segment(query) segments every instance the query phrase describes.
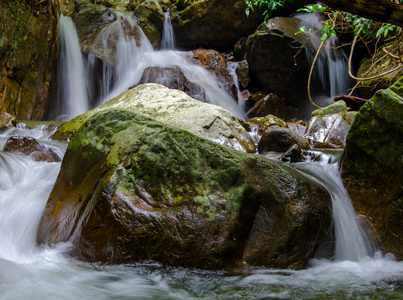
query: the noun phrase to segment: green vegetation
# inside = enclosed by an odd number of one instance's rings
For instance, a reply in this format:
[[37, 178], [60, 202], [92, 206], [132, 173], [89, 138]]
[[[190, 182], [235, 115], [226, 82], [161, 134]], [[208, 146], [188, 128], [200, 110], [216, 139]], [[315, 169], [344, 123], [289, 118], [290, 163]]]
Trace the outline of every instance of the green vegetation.
[[249, 16], [250, 12], [254, 12], [254, 8], [257, 7], [263, 10], [263, 14], [265, 18], [265, 21], [267, 21], [271, 13], [272, 12], [279, 8], [284, 6], [285, 3], [291, 3], [294, 1], [290, 0], [245, 0], [245, 1], [247, 5], [246, 11], [245, 11], [247, 16]]
[[[403, 68], [403, 50], [401, 44], [403, 32], [402, 28], [395, 24], [377, 22], [348, 12], [330, 8], [321, 4], [312, 4], [299, 9], [298, 12], [314, 13], [318, 13], [324, 16], [323, 26], [320, 30], [322, 43], [332, 36], [338, 34], [351, 34], [355, 37], [351, 43], [347, 43], [351, 48], [349, 64], [349, 74], [353, 79], [357, 80], [358, 84], [364, 85], [365, 81], [376, 79], [377, 80], [381, 77], [398, 72]], [[351, 69], [351, 63], [352, 53], [357, 42], [362, 43], [368, 50], [370, 57], [370, 65], [364, 73], [357, 77], [352, 74]], [[287, 2], [292, 3], [292, 0], [244, 0], [247, 6], [245, 11], [247, 16], [256, 8], [262, 9], [265, 17], [266, 21], [272, 12], [281, 7]], [[313, 34], [310, 29], [308, 31], [303, 25], [297, 33], [306, 33]], [[392, 1], [397, 7], [401, 4], [403, 0]], [[380, 67], [384, 65], [383, 61], [388, 61], [388, 68]], [[318, 52], [320, 51], [321, 47], [319, 47]]]

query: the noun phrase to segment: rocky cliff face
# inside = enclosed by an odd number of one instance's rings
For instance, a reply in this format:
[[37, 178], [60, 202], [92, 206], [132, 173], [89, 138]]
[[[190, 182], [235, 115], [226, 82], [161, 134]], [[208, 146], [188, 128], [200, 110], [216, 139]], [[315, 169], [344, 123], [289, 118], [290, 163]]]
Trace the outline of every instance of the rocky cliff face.
[[0, 6], [0, 27], [1, 36], [0, 45], [0, 106], [1, 112], [7, 112], [14, 115], [20, 119], [40, 120], [44, 115], [50, 104], [50, 98], [56, 95], [51, 93], [56, 91], [57, 57], [58, 53], [57, 40], [57, 29], [59, 5], [57, 1], [41, 1], [37, 4], [26, 1], [1, 1]]

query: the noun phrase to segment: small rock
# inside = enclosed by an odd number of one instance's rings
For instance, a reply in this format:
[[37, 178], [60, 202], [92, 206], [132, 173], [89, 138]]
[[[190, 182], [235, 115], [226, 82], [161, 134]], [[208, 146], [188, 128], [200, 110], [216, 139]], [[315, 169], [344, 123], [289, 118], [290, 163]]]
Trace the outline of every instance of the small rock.
[[29, 137], [19, 137], [15, 136], [9, 138], [6, 143], [4, 147], [4, 152], [17, 153], [21, 153], [30, 156], [36, 161], [58, 162], [61, 161], [61, 157], [52, 150], [52, 149], [41, 144], [33, 138]]
[[303, 157], [302, 149], [296, 144], [295, 144], [289, 148], [280, 158], [281, 161], [286, 162], [293, 163], [297, 162], [301, 162], [305, 160], [304, 155]]
[[258, 145], [258, 152], [261, 154], [271, 151], [280, 152], [284, 152], [288, 150], [292, 146], [296, 144], [302, 149], [310, 149], [308, 141], [304, 137], [300, 136], [291, 130], [287, 128], [283, 128], [278, 126], [271, 126], [265, 131]]

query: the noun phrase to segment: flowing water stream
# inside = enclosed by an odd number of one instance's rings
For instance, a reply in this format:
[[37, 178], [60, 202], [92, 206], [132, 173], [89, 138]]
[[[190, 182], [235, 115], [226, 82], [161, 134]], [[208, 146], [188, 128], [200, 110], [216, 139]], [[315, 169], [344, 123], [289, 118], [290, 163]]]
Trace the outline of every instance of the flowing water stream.
[[84, 60], [81, 52], [74, 22], [69, 17], [65, 17], [61, 13], [59, 25], [60, 37], [60, 78], [61, 82], [60, 86], [61, 107], [59, 118], [68, 120], [88, 111], [90, 107], [88, 96], [88, 85], [87, 74], [84, 65]]
[[[101, 91], [101, 96], [98, 100], [96, 105], [102, 104], [108, 100], [117, 96], [139, 83], [145, 70], [154, 67], [169, 69], [170, 68], [180, 70], [189, 82], [194, 86], [191, 96], [196, 99], [221, 106], [233, 113], [237, 117], [244, 119], [244, 112], [241, 106], [224, 88], [213, 74], [200, 65], [193, 63], [193, 52], [177, 51], [173, 49], [175, 45], [175, 39], [172, 26], [169, 20], [169, 12], [165, 18], [164, 32], [161, 50], [155, 51], [134, 18], [117, 13], [117, 20], [104, 28], [97, 37], [103, 45], [104, 52], [100, 55], [104, 58]], [[72, 21], [67, 17], [62, 17], [63, 22], [59, 23], [62, 31], [68, 32], [71, 36], [61, 36], [61, 39], [71, 40], [77, 40], [77, 33], [73, 30], [67, 31], [66, 26], [71, 27]], [[165, 85], [167, 81], [178, 81], [174, 74], [167, 72], [160, 72], [159, 76], [151, 81]], [[72, 89], [84, 95], [88, 94], [86, 86], [90, 85], [88, 76], [79, 80], [86, 84], [74, 85]], [[70, 91], [69, 83], [77, 79], [77, 74], [66, 73], [59, 86], [67, 86]], [[93, 55], [90, 51], [88, 58], [88, 65], [86, 69], [81, 59], [77, 64], [83, 65], [82, 70], [88, 69], [88, 74], [94, 73]], [[78, 43], [71, 43], [71, 47], [76, 47], [74, 52], [81, 53]], [[74, 117], [76, 115], [68, 111], [63, 114]], [[64, 50], [73, 51], [62, 46], [61, 51], [65, 57]], [[70, 99], [64, 96], [64, 102], [72, 103]], [[84, 102], [78, 99], [79, 104]], [[130, 27], [129, 35], [126, 33]]]
[[[337, 155], [323, 153], [315, 162], [293, 164], [299, 171], [312, 176], [330, 191], [334, 202], [340, 201], [341, 206], [348, 206], [334, 214], [336, 226], [338, 222], [348, 222], [347, 237], [340, 237], [338, 232], [336, 239], [336, 257], [333, 261], [325, 260], [312, 260], [308, 268], [300, 271], [255, 268], [247, 274], [235, 275], [222, 272], [216, 272], [178, 268], [163, 268], [157, 264], [104, 266], [76, 261], [63, 253], [69, 246], [67, 242], [49, 247], [38, 246], [35, 241], [37, 226], [60, 167], [60, 163], [36, 162], [29, 157], [14, 153], [5, 153], [1, 150], [0, 157], [1, 172], [0, 209], [0, 299], [325, 299], [403, 299], [403, 262], [396, 262], [390, 254], [384, 256], [380, 253], [368, 256], [372, 250], [365, 242], [361, 243], [357, 237], [363, 233], [349, 222], [355, 219], [355, 214], [351, 211], [351, 204], [339, 178], [337, 167]], [[1, 133], [0, 140], [1, 149], [9, 136], [33, 136], [62, 156], [68, 144], [49, 140], [50, 132], [44, 128], [28, 129], [18, 128]], [[365, 249], [359, 251], [354, 248]]]
[[[348, 76], [348, 57], [339, 46], [338, 38], [333, 34], [329, 39], [326, 40], [321, 50], [313, 69], [311, 85], [312, 97], [315, 103], [322, 107], [332, 104], [335, 96], [348, 94], [348, 89], [352, 88], [354, 84], [354, 80]], [[310, 39], [315, 51], [305, 48], [306, 55], [309, 65], [312, 65], [316, 52], [320, 47], [322, 34], [320, 30], [323, 26], [319, 14], [311, 13], [301, 13], [293, 16], [301, 21], [301, 25], [305, 26], [306, 30], [311, 32]], [[305, 109], [305, 113], [310, 116], [310, 114], [313, 109], [309, 103], [309, 109]]]
[[[80, 262], [64, 254], [70, 244], [64, 243], [45, 247], [36, 245], [36, 233], [39, 221], [62, 163], [36, 162], [31, 157], [13, 153], [5, 153], [2, 149], [9, 136], [32, 136], [63, 156], [68, 144], [50, 140], [51, 132], [46, 126], [27, 129], [21, 126], [0, 133], [0, 299], [198, 299], [403, 299], [403, 262], [397, 262], [392, 255], [375, 252], [374, 246], [362, 230], [347, 193], [344, 188], [338, 172], [338, 153], [315, 153], [315, 160], [291, 165], [326, 188], [331, 195], [336, 236], [336, 248], [334, 260], [312, 260], [307, 268], [301, 271], [254, 268], [243, 274], [229, 274], [223, 271], [211, 271], [176, 268], [164, 268], [157, 264], [104, 266]], [[177, 66], [192, 80], [199, 83], [206, 98], [225, 92], [204, 68], [190, 64], [188, 53], [171, 50], [153, 51], [151, 46], [145, 42], [139, 45], [129, 39], [119, 39], [117, 50], [122, 58], [112, 69], [104, 68], [104, 89], [101, 102], [119, 93], [140, 80], [138, 73], [148, 66]], [[239, 113], [237, 103], [230, 98], [231, 102], [220, 102]], [[67, 109], [66, 114], [70, 117], [74, 116], [73, 110]], [[105, 30], [102, 34], [104, 38], [111, 33]], [[73, 25], [65, 18], [66, 26]], [[81, 62], [81, 53], [75, 57]]]

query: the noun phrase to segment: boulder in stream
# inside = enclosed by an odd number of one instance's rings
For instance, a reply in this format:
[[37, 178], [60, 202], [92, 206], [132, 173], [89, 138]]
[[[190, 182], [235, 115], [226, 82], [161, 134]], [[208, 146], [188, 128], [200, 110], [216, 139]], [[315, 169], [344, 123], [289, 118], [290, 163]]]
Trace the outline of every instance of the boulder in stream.
[[306, 132], [304, 135], [309, 141], [313, 148], [325, 148], [344, 149], [346, 144], [347, 135], [357, 113], [347, 111], [346, 103], [343, 101], [338, 101], [333, 104], [321, 109], [314, 110], [312, 113], [312, 117], [307, 126]]
[[[314, 257], [331, 257], [333, 252], [321, 247], [332, 242], [331, 217], [328, 193], [321, 187], [288, 166], [264, 157], [234, 150], [156, 120], [164, 118], [165, 111], [175, 120], [169, 111], [172, 104], [169, 100], [163, 109], [148, 112], [154, 119], [134, 112], [134, 106], [127, 102], [128, 97], [148, 88], [149, 95], [154, 88], [156, 96], [174, 97], [169, 90], [155, 85], [138, 87], [107, 103], [105, 107], [92, 111], [81, 117], [82, 122], [69, 143], [58, 178], [52, 191], [39, 226], [37, 239], [40, 244], [51, 244], [71, 240], [70, 254], [81, 260], [111, 264], [129, 264], [141, 261], [155, 261], [165, 265], [207, 269], [217, 269], [230, 268], [241, 263], [279, 268], [303, 268], [308, 260]], [[72, 128], [78, 125], [76, 119], [65, 124], [65, 128]], [[180, 110], [176, 117], [196, 119], [193, 115], [181, 115]], [[187, 104], [183, 101], [176, 103], [174, 109]], [[144, 104], [153, 97], [143, 95]], [[213, 115], [212, 120], [218, 119], [220, 115]]]
[[62, 140], [72, 136], [86, 120], [95, 113], [108, 108], [122, 108], [126, 109], [149, 116], [165, 124], [183, 129], [202, 137], [248, 152], [255, 152], [256, 146], [254, 142], [248, 133], [231, 113], [219, 106], [210, 104], [193, 99], [181, 91], [167, 88], [159, 84], [143, 84], [126, 92], [102, 105], [86, 113], [75, 118], [66, 124], [60, 127], [54, 136], [54, 139]]

